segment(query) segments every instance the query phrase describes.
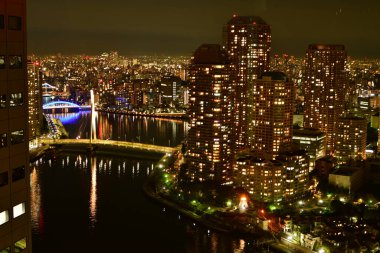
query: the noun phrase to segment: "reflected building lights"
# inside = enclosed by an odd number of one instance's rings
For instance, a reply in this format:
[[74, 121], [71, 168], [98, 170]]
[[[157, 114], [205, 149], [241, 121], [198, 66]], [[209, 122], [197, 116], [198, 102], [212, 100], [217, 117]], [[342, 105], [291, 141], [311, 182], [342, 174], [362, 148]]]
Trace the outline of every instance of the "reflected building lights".
[[[110, 139], [114, 140], [146, 143], [165, 146], [169, 145], [169, 139], [170, 141], [170, 146], [174, 146], [179, 145], [181, 141], [187, 136], [188, 123], [180, 120], [158, 119], [146, 117], [137, 117], [122, 115], [118, 115], [95, 112], [96, 116], [97, 138], [103, 140]], [[87, 112], [77, 112], [79, 113], [63, 114], [59, 117], [63, 118], [68, 115], [76, 120], [70, 123], [64, 119], [63, 125], [69, 133], [69, 138], [73, 139], [77, 138], [86, 139], [90, 138], [91, 115]]]
[[32, 171], [30, 175], [30, 193], [31, 213], [31, 217], [32, 221], [34, 221], [33, 227], [38, 227], [40, 233], [42, 234], [43, 232], [43, 216], [41, 206], [41, 193], [39, 179], [37, 171], [35, 166], [33, 166]]
[[91, 183], [90, 202], [90, 219], [92, 227], [94, 227], [96, 223], [97, 201], [97, 164], [96, 157], [94, 156], [92, 157], [91, 158]]
[[[51, 232], [44, 234], [40, 232], [44, 225], [43, 214], [47, 217], [52, 217], [55, 211], [61, 214], [62, 210], [52, 207], [52, 201], [43, 194], [51, 194], [65, 186], [65, 182], [61, 182], [60, 187], [47, 188], [50, 177], [59, 175], [62, 176], [75, 176], [74, 180], [81, 179], [75, 182], [83, 182], [87, 187], [85, 204], [74, 201], [72, 207], [79, 210], [88, 217], [89, 221], [84, 223], [89, 234], [93, 235], [94, 230], [100, 231], [100, 224], [104, 225], [111, 217], [101, 214], [112, 214], [114, 211], [107, 212], [103, 212], [107, 209], [100, 210], [100, 208], [106, 208], [108, 204], [112, 202], [112, 196], [102, 195], [113, 193], [108, 190], [109, 182], [115, 183], [117, 187], [133, 181], [131, 172], [134, 166], [135, 174], [138, 167], [140, 170], [139, 179], [145, 179], [145, 170], [148, 171], [154, 168], [153, 162], [142, 160], [125, 159], [117, 157], [113, 158], [105, 156], [92, 157], [84, 155], [72, 155], [58, 155], [57, 159], [52, 159], [52, 170], [47, 170], [48, 166], [47, 159], [37, 161], [30, 167], [35, 167], [30, 176], [31, 182], [32, 224], [35, 229], [33, 233], [37, 236], [44, 235], [38, 238], [42, 240], [38, 243], [46, 243], [43, 238], [52, 238], [52, 236], [60, 236], [63, 234], [60, 227], [51, 233], [52, 226], [56, 225], [52, 219], [45, 223], [45, 230]], [[186, 230], [186, 246], [180, 245], [178, 247], [183, 247], [185, 252], [205, 252], [203, 251], [224, 253], [231, 252], [259, 252], [253, 250], [252, 246], [245, 241], [230, 237], [226, 235], [207, 230], [186, 219], [181, 215], [180, 221], [178, 218], [178, 213], [173, 216], [173, 212], [164, 212], [165, 208], [155, 210], [157, 211], [161, 210], [165, 213], [159, 213], [164, 217], [176, 222], [176, 228], [180, 223]], [[53, 196], [55, 197], [65, 198], [68, 196], [76, 196], [84, 187], [79, 184], [72, 184], [66, 192], [60, 196]], [[120, 208], [127, 209], [132, 205], [146, 204], [137, 197], [136, 200], [128, 200], [127, 204]], [[112, 171], [112, 176], [100, 172], [101, 168], [100, 165], [110, 166], [108, 171]], [[119, 194], [129, 194], [130, 190], [140, 189], [140, 183], [144, 180], [139, 180], [133, 189], [129, 188]], [[134, 216], [128, 215], [125, 221], [120, 217], [116, 217], [111, 224], [115, 221], [130, 222], [130, 219], [136, 219]], [[126, 169], [127, 173], [119, 178], [116, 177], [117, 169]], [[72, 219], [72, 217], [63, 217], [58, 223]], [[102, 231], [100, 235], [104, 235], [108, 236], [112, 231]], [[82, 224], [78, 224], [78, 228], [82, 230]], [[62, 160], [64, 163], [65, 169], [62, 169]], [[121, 203], [113, 202], [112, 205], [116, 204], [117, 206]], [[142, 217], [142, 223], [145, 213], [137, 218]], [[86, 233], [83, 238], [87, 243]], [[78, 167], [73, 167], [74, 163], [77, 163]], [[82, 196], [78, 196], [78, 200], [82, 200]], [[148, 201], [148, 208], [152, 205]], [[60, 173], [50, 173], [55, 171]], [[96, 238], [101, 238], [98, 234]], [[112, 159], [112, 163], [108, 162]], [[77, 203], [78, 207], [74, 207]], [[57, 231], [57, 235], [53, 233]]]
[[211, 239], [210, 237], [211, 245], [211, 252], [214, 253], [218, 253], [218, 239], [216, 234], [214, 233], [213, 233], [210, 235]]

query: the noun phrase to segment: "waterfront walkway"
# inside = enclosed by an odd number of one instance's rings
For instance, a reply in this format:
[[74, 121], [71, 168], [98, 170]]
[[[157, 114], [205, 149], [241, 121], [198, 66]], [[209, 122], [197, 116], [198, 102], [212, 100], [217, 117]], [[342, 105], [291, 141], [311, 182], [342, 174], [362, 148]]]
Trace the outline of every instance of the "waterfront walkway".
[[154, 113], [140, 112], [128, 111], [113, 109], [96, 109], [96, 111], [108, 113], [112, 113], [128, 115], [133, 116], [151, 117], [160, 118], [177, 119], [181, 119], [183, 120], [188, 119], [188, 115], [185, 113]]
[[170, 147], [148, 144], [132, 142], [123, 141], [107, 140], [102, 140], [98, 139], [90, 141], [89, 139], [41, 139], [40, 142], [51, 146], [58, 145], [76, 145], [80, 146], [87, 145], [89, 146], [90, 144], [95, 147], [100, 146], [104, 147], [121, 148], [139, 150], [165, 154], [174, 152], [179, 149], [175, 147]]

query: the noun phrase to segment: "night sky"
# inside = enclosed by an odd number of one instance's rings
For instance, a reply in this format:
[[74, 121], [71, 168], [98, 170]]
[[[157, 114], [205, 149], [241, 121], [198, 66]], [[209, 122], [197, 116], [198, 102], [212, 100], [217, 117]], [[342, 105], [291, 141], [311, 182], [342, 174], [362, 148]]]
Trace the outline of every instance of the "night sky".
[[133, 55], [152, 54], [190, 55], [201, 43], [222, 43], [222, 27], [235, 13], [239, 15], [260, 15], [272, 28], [272, 51], [279, 54], [286, 53], [298, 56], [303, 56], [308, 44], [315, 43], [337, 43], [346, 45], [349, 55], [355, 57], [380, 58], [380, 0], [374, 0], [28, 0], [28, 52], [42, 55], [55, 53], [72, 54], [76, 53], [97, 54], [108, 51], [115, 50], [124, 55]]

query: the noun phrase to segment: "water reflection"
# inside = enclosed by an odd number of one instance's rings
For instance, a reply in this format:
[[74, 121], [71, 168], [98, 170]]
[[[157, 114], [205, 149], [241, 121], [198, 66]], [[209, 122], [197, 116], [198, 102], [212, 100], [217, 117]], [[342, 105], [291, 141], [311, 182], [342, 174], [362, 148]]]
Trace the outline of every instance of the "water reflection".
[[90, 202], [90, 218], [92, 227], [94, 227], [96, 222], [97, 199], [97, 166], [96, 157], [91, 157], [91, 182]]
[[[124, 140], [138, 142], [160, 145], [167, 146], [177, 146], [187, 135], [188, 122], [187, 121], [156, 118], [132, 116], [118, 114], [96, 113], [96, 117], [97, 139], [103, 139]], [[91, 116], [89, 112], [83, 111], [75, 113], [70, 113], [52, 114], [52, 116], [60, 119], [69, 133], [69, 138], [89, 138], [90, 132]]]
[[142, 189], [149, 173], [151, 173], [155, 162], [149, 160], [102, 156], [93, 157], [82, 154], [54, 154], [32, 164], [31, 183], [31, 198], [33, 234], [33, 251], [41, 253], [54, 252], [60, 253], [67, 252], [134, 252], [201, 253], [261, 252], [250, 245], [245, 239], [232, 237], [228, 235], [214, 232], [197, 224], [173, 210], [159, 205], [144, 195]]
[[38, 228], [39, 231], [43, 232], [43, 224], [44, 226], [43, 218], [43, 214], [42, 212], [43, 208], [41, 205], [41, 192], [39, 178], [36, 167], [43, 160], [37, 160], [34, 165], [34, 166], [31, 167], [30, 182], [31, 190], [30, 188], [31, 210], [31, 214], [32, 224], [34, 228]]

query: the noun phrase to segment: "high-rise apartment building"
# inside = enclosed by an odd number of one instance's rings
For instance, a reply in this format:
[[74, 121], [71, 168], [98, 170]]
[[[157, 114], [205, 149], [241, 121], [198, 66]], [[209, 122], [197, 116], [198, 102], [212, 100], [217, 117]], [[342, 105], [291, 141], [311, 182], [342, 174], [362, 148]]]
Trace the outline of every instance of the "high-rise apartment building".
[[288, 80], [287, 76], [281, 72], [265, 72], [261, 77], [253, 81], [252, 100], [252, 108], [250, 108], [252, 117], [251, 121], [252, 125], [251, 135], [252, 141], [252, 151], [257, 157], [261, 157], [272, 160], [282, 151], [289, 150], [291, 147], [292, 142], [293, 118], [293, 105], [295, 93], [294, 86], [292, 82]]
[[232, 144], [234, 141], [231, 135], [232, 119], [232, 114], [233, 110], [231, 102], [234, 74], [233, 65], [230, 64], [227, 53], [219, 45], [211, 44], [206, 44], [199, 47], [194, 54], [189, 70], [190, 92], [189, 112], [190, 122], [190, 128], [188, 134], [188, 141], [187, 150], [189, 165], [189, 173], [192, 180], [206, 181], [211, 180], [223, 184], [231, 183], [232, 169], [231, 163], [233, 157]]
[[41, 126], [43, 114], [42, 111], [42, 89], [41, 74], [39, 69], [39, 65], [37, 62], [29, 61], [27, 62], [28, 80], [28, 89], [29, 95], [28, 93], [29, 119], [29, 140], [34, 139], [41, 135]]
[[26, 0], [2, 0], [0, 3], [0, 252], [31, 252], [31, 238], [30, 221], [29, 198], [29, 177], [28, 134], [28, 99], [26, 51]]
[[226, 25], [224, 28], [225, 45], [229, 55], [237, 71], [236, 80], [234, 90], [234, 108], [235, 112], [234, 127], [237, 148], [242, 148], [249, 147], [252, 143], [251, 132], [252, 117], [251, 112], [253, 111], [252, 104], [253, 81], [262, 75], [264, 72], [269, 70], [269, 59], [271, 48], [271, 32], [270, 27], [262, 18], [253, 16], [234, 16]]
[[239, 154], [234, 169], [234, 183], [243, 187], [251, 194], [251, 198], [261, 201], [272, 202], [292, 201], [305, 195], [308, 190], [309, 158], [305, 152], [292, 147], [293, 119], [293, 108], [295, 92], [294, 85], [283, 72], [266, 72], [257, 79], [253, 81], [252, 102], [252, 129], [251, 133], [252, 141], [249, 157]]
[[367, 128], [367, 119], [351, 115], [347, 115], [347, 116], [339, 118], [337, 130], [336, 142], [335, 155], [338, 160], [338, 163], [343, 163], [351, 159], [366, 159], [366, 150]]
[[326, 134], [326, 149], [329, 153], [334, 150], [335, 139], [335, 135], [337, 128], [338, 119], [342, 115], [345, 101], [345, 87], [347, 87], [347, 76], [345, 68], [347, 56], [344, 45], [334, 45], [314, 44], [309, 46], [306, 55], [304, 90], [305, 111], [304, 128], [317, 128]]

